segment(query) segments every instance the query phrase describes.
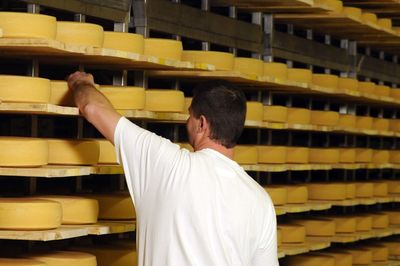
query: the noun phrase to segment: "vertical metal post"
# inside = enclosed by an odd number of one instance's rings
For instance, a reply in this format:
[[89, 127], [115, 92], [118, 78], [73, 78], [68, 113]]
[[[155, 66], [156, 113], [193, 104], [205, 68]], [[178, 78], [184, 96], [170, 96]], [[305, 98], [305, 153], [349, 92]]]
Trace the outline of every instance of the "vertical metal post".
[[[204, 11], [209, 11], [210, 9], [210, 5], [209, 0], [201, 0], [201, 9]], [[202, 50], [207, 51], [211, 50], [210, 49], [210, 43], [208, 42], [202, 42]]]

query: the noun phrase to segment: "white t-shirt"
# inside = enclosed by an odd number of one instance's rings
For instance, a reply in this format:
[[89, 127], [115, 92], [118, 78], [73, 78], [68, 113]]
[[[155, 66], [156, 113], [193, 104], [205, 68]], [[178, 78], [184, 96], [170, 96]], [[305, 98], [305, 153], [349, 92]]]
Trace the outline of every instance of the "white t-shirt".
[[123, 164], [128, 188], [135, 204], [137, 216], [137, 233], [138, 265], [171, 265], [176, 266], [185, 265], [203, 265], [208, 266], [241, 265], [248, 266], [252, 265], [275, 266], [279, 265], [277, 255], [276, 218], [272, 201], [264, 189], [260, 186], [234, 161], [212, 149], [205, 149], [195, 152], [182, 149], [168, 140], [137, 126], [125, 118], [121, 118], [116, 128], [114, 139], [118, 160]]

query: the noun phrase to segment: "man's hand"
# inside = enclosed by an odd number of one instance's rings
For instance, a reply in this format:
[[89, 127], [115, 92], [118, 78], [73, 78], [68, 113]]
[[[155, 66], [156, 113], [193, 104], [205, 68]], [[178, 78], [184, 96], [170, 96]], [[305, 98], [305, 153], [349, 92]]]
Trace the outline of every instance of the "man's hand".
[[94, 79], [92, 75], [91, 74], [79, 71], [77, 71], [70, 75], [69, 76], [67, 80], [68, 84], [70, 90], [74, 91], [78, 86], [82, 85], [82, 84], [95, 86]]

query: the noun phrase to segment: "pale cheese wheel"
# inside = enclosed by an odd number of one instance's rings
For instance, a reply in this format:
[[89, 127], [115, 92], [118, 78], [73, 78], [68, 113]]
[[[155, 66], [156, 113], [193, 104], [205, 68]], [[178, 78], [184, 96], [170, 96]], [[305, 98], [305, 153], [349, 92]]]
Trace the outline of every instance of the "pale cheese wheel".
[[356, 183], [346, 183], [346, 198], [349, 199], [354, 199], [356, 196]]
[[47, 266], [47, 264], [43, 262], [31, 259], [17, 258], [0, 258], [0, 265], [3, 266]]
[[285, 80], [287, 79], [287, 73], [288, 69], [286, 65], [287, 64], [275, 62], [265, 62], [264, 65], [264, 70], [263, 75], [265, 76], [269, 76], [274, 77], [278, 79]]
[[237, 162], [239, 164], [257, 164], [258, 160], [258, 151], [257, 146], [247, 145], [236, 145], [234, 148], [234, 153], [233, 160]]
[[383, 85], [377, 85], [376, 84], [375, 89], [374, 91], [375, 95], [386, 97], [389, 97], [390, 95], [391, 88], [387, 86]]
[[342, 12], [342, 13], [348, 17], [352, 18], [356, 20], [361, 20], [362, 10], [360, 8], [350, 7], [343, 7]]
[[388, 183], [384, 181], [376, 181], [374, 182], [373, 183], [374, 187], [373, 190], [373, 196], [376, 197], [386, 197], [388, 195], [389, 191]]
[[247, 101], [246, 104], [247, 105], [246, 120], [256, 121], [261, 122], [263, 119], [264, 114], [263, 111], [263, 105], [261, 102], [253, 101]]
[[51, 87], [50, 98], [49, 103], [62, 106], [75, 106], [75, 104], [72, 92], [70, 90], [66, 81], [57, 80], [53, 80], [51, 81], [50, 82], [50, 89]]
[[308, 184], [307, 185], [308, 195], [308, 199], [313, 200], [345, 200], [346, 198], [346, 184], [344, 183], [310, 183]]
[[400, 100], [400, 88], [391, 88], [390, 92], [390, 96], [397, 100]]
[[346, 251], [352, 254], [353, 260], [353, 265], [368, 265], [372, 263], [372, 251], [367, 249], [362, 248], [358, 248], [350, 247], [345, 249], [347, 250]]
[[325, 219], [328, 219], [334, 221], [335, 225], [335, 232], [339, 234], [344, 233], [352, 233], [356, 232], [356, 229], [357, 221], [355, 217], [341, 216], [324, 216]]
[[357, 148], [356, 151], [356, 157], [355, 162], [358, 163], [369, 163], [372, 161], [373, 151], [372, 149], [362, 148]]
[[288, 72], [288, 80], [296, 82], [311, 84], [312, 82], [312, 74], [311, 70], [307, 69], [293, 68], [289, 68], [287, 74]]
[[370, 214], [372, 218], [372, 228], [376, 229], [380, 229], [387, 228], [389, 225], [389, 217], [387, 214], [383, 213], [372, 213], [374, 214]]
[[328, 111], [318, 111], [315, 110], [311, 111], [311, 123], [312, 125], [327, 126], [335, 126], [338, 124], [339, 118], [339, 114], [338, 112]]
[[360, 232], [369, 231], [372, 229], [372, 216], [364, 215], [357, 215], [356, 217], [355, 215], [356, 221], [356, 231]]
[[305, 227], [301, 225], [295, 224], [279, 224], [277, 228], [281, 231], [282, 243], [286, 244], [287, 243], [304, 243], [306, 234]]
[[340, 114], [337, 126], [343, 128], [355, 128], [356, 126], [356, 122], [357, 118], [355, 115], [345, 114]]
[[99, 156], [98, 163], [101, 164], [118, 164], [114, 145], [109, 141], [105, 139], [92, 139], [98, 142], [99, 146]]
[[377, 24], [382, 28], [387, 30], [391, 30], [392, 28], [392, 20], [389, 18], [380, 18], [382, 19], [378, 19]]
[[99, 159], [99, 146], [98, 142], [91, 140], [77, 140], [55, 139], [48, 139], [49, 147], [49, 158], [48, 160], [49, 164], [74, 165], [90, 165], [97, 164]]
[[389, 219], [389, 224], [392, 225], [400, 225], [400, 211], [390, 210], [392, 211], [383, 211], [381, 212], [387, 215], [388, 215]]
[[390, 155], [390, 154], [389, 150], [373, 150], [372, 159], [372, 163], [377, 164], [385, 164], [389, 163]]
[[32, 14], [24, 12], [0, 12], [0, 29], [2, 29], [4, 38], [32, 38], [51, 39], [55, 39], [57, 30], [56, 19], [55, 17], [46, 15], [38, 14]]
[[53, 195], [39, 195], [34, 197], [36, 198], [43, 199], [60, 203], [62, 208], [62, 224], [93, 224], [97, 222], [98, 215], [99, 211], [99, 205], [97, 201], [93, 199], [75, 196]]
[[309, 151], [309, 163], [326, 164], [335, 164], [339, 162], [339, 149], [329, 148], [310, 148]]
[[99, 204], [99, 212], [98, 219], [115, 220], [130, 220], [136, 218], [136, 213], [134, 205], [132, 199], [128, 193], [109, 193], [107, 194], [93, 194], [85, 195], [85, 197], [93, 198], [97, 200]]
[[390, 126], [390, 121], [389, 119], [379, 118], [373, 118], [372, 127], [373, 130], [384, 131], [388, 131]]
[[111, 103], [115, 109], [120, 110], [129, 110], [144, 109], [145, 105], [145, 89], [140, 87], [122, 86], [106, 86], [102, 85], [99, 89], [104, 95]]
[[307, 237], [308, 236], [334, 236], [335, 234], [335, 222], [327, 219], [321, 219], [314, 218], [310, 219], [296, 219], [294, 223], [302, 225], [305, 227]]
[[318, 251], [318, 254], [321, 254], [333, 257], [335, 260], [335, 266], [352, 266], [353, 264], [353, 258], [351, 254], [345, 251], [337, 250], [324, 250], [322, 251]]
[[182, 112], [184, 108], [185, 101], [183, 92], [178, 90], [156, 89], [145, 89], [145, 110], [149, 111], [162, 112]]
[[390, 152], [390, 163], [392, 163], [396, 164], [400, 163], [400, 151], [392, 150]]
[[278, 227], [277, 230], [277, 245], [279, 248], [282, 244], [282, 234], [280, 229]]
[[310, 124], [311, 120], [311, 112], [309, 109], [301, 108], [288, 108], [287, 111], [287, 122], [291, 124], [302, 124], [306, 125]]
[[356, 154], [356, 150], [351, 148], [339, 148], [339, 163], [354, 163], [355, 161]]
[[328, 88], [335, 90], [339, 87], [338, 86], [339, 77], [335, 75], [327, 74], [313, 74], [312, 77], [312, 81], [313, 85], [316, 85], [321, 87]]
[[287, 187], [286, 185], [287, 191], [287, 203], [292, 204], [299, 204], [306, 203], [308, 200], [308, 193], [307, 186], [305, 185], [288, 185]]
[[287, 163], [298, 163], [305, 164], [309, 162], [309, 149], [304, 147], [287, 147], [286, 159]]
[[373, 119], [372, 117], [366, 116], [357, 116], [356, 119], [356, 127], [357, 129], [368, 130], [372, 129]]
[[97, 266], [96, 257], [93, 255], [88, 253], [73, 251], [51, 251], [53, 252], [33, 254], [28, 256], [31, 260], [32, 259], [39, 261], [44, 262], [46, 266]]
[[102, 26], [96, 24], [79, 22], [63, 21], [57, 21], [57, 31], [56, 40], [60, 41], [67, 44], [89, 46], [98, 47], [102, 47], [104, 35]]
[[48, 103], [50, 99], [50, 80], [42, 78], [32, 77], [19, 76], [7, 75], [0, 75], [0, 100], [3, 102], [21, 102], [44, 103]]
[[30, 198], [0, 198], [0, 229], [11, 230], [40, 230], [53, 229], [58, 227], [61, 225], [62, 215], [62, 208], [60, 203], [53, 201]]
[[192, 97], [185, 97], [184, 102], [184, 108], [182, 112], [182, 113], [187, 114], [189, 114], [189, 109], [191, 105], [192, 99]]
[[258, 150], [258, 162], [260, 163], [264, 163], [279, 164], [286, 163], [286, 158], [287, 148], [284, 146], [257, 146]]
[[195, 63], [202, 63], [214, 65], [216, 70], [233, 70], [234, 62], [234, 55], [230, 53], [213, 51], [202, 51], [186, 50], [182, 52], [182, 61], [189, 61]]
[[368, 12], [364, 12], [366, 13], [362, 13], [361, 18], [362, 22], [366, 23], [377, 24], [377, 18], [376, 14]]
[[335, 258], [334, 258], [330, 256], [315, 254], [302, 254], [300, 255], [292, 256], [288, 256], [285, 260], [285, 264], [283, 265], [290, 266], [322, 266], [320, 265], [327, 266], [335, 266]]
[[400, 193], [400, 181], [394, 180], [386, 180], [386, 182], [388, 185], [388, 189], [389, 193], [396, 193], [394, 194]]
[[361, 81], [358, 84], [358, 91], [362, 93], [373, 94], [375, 93], [375, 87], [376, 87], [375, 83], [371, 82]]
[[238, 57], [234, 57], [234, 65], [233, 69], [247, 75], [263, 76], [264, 68], [264, 62], [261, 60], [253, 58]]
[[365, 249], [370, 250], [372, 253], [372, 261], [377, 262], [383, 262], [388, 260], [389, 258], [389, 250], [386, 246], [379, 244], [379, 241], [378, 243], [368, 244], [360, 246]]
[[398, 132], [400, 132], [400, 120], [398, 119], [390, 119], [390, 123], [389, 127], [391, 131]]
[[392, 256], [400, 256], [400, 241], [398, 240], [384, 240], [382, 239], [378, 242], [381, 244], [385, 246], [389, 249], [389, 255]]
[[338, 90], [346, 90], [357, 91], [358, 87], [358, 80], [356, 79], [350, 78], [340, 77], [338, 81]]
[[143, 35], [125, 32], [104, 31], [104, 35], [103, 48], [118, 50], [134, 53], [143, 54], [144, 52], [144, 40]]
[[95, 255], [97, 260], [97, 266], [126, 266], [128, 265], [137, 266], [137, 254], [135, 244], [127, 245], [120, 245], [118, 242], [117, 244], [107, 245], [95, 245], [77, 248], [78, 250], [86, 252]]
[[34, 138], [16, 137], [0, 137], [0, 166], [7, 167], [33, 167], [46, 165], [48, 162], [48, 142], [43, 139]]
[[357, 182], [355, 183], [356, 187], [356, 197], [359, 198], [366, 198], [373, 197], [374, 195], [374, 183], [370, 182]]
[[182, 46], [182, 42], [177, 40], [166, 39], [154, 38], [145, 38], [144, 41], [144, 55], [157, 57], [160, 58], [179, 61], [182, 59], [182, 61], [188, 61], [183, 59], [182, 56], [183, 47]]
[[269, 122], [276, 122], [283, 123], [287, 122], [287, 118], [288, 108], [283, 106], [264, 106], [263, 113], [263, 120]]
[[275, 207], [276, 206], [283, 205], [287, 203], [287, 189], [285, 186], [273, 185], [269, 185], [263, 188], [266, 190], [270, 197]]

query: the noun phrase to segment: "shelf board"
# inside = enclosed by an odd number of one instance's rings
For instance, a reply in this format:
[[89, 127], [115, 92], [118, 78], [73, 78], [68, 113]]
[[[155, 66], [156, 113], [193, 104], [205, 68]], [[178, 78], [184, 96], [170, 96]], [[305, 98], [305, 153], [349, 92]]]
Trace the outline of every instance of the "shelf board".
[[347, 6], [351, 6], [361, 8], [363, 11], [368, 12], [372, 12], [378, 15], [379, 18], [391, 18], [396, 22], [398, 22], [400, 18], [399, 16], [400, 10], [400, 2], [397, 0], [343, 0], [343, 3]]
[[73, 116], [79, 115], [79, 110], [75, 107], [67, 107], [50, 104], [44, 103], [16, 103], [0, 102], [0, 112], [4, 113], [33, 114], [56, 115], [75, 115]]
[[123, 166], [121, 165], [109, 165], [103, 164], [105, 165], [99, 164], [97, 165], [89, 167], [91, 168], [91, 174], [107, 175], [124, 174]]
[[324, 249], [330, 247], [330, 241], [324, 240], [318, 240], [311, 238], [307, 237], [305, 243], [297, 244], [282, 244], [278, 249], [278, 251], [281, 256], [296, 255], [318, 250]]
[[0, 176], [13, 176], [32, 177], [36, 177], [55, 178], [59, 177], [80, 176], [91, 175], [91, 166], [66, 166], [46, 165], [48, 166], [36, 167], [25, 167], [27, 168], [19, 167], [20, 168], [14, 167], [0, 167]]
[[89, 236], [90, 235], [102, 235], [119, 233], [134, 232], [136, 229], [136, 222], [132, 220], [133, 221], [111, 221], [101, 220], [97, 223], [92, 225], [86, 225], [85, 228], [87, 228]]

